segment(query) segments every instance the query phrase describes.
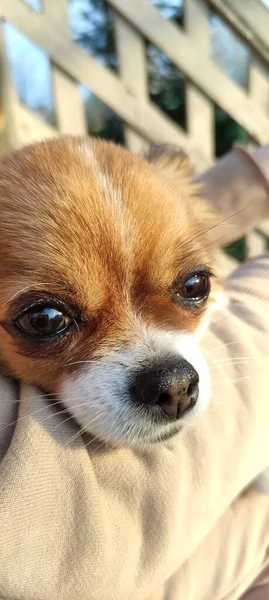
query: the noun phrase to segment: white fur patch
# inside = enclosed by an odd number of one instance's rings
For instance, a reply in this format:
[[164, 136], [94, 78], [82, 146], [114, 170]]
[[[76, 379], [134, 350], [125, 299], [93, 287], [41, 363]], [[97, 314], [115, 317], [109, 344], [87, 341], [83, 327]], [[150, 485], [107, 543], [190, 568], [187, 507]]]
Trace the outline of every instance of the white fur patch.
[[[185, 333], [178, 335], [170, 333], [165, 334], [152, 331], [144, 331], [137, 337], [135, 342], [124, 350], [112, 352], [105, 358], [90, 362], [82, 366], [77, 375], [64, 375], [60, 391], [64, 402], [83, 429], [103, 440], [116, 444], [140, 446], [160, 441], [164, 437], [179, 431], [184, 423], [191, 421], [206, 408], [209, 400], [210, 390], [210, 382], [209, 373], [205, 359], [198, 346], [195, 336]], [[199, 375], [199, 396], [195, 407], [181, 419], [173, 422], [154, 423], [146, 407], [134, 404], [130, 392], [132, 384], [132, 375], [148, 361], [153, 360], [159, 361], [164, 360], [171, 355], [185, 358], [195, 368]]]
[[99, 164], [97, 156], [87, 147], [84, 151], [89, 158], [99, 188], [103, 194], [104, 200], [109, 204], [113, 219], [121, 238], [123, 242], [122, 248], [125, 252], [126, 262], [127, 268], [133, 245], [133, 227], [129, 221], [125, 211], [126, 211], [126, 207], [122, 200], [122, 190], [115, 187], [109, 175]]

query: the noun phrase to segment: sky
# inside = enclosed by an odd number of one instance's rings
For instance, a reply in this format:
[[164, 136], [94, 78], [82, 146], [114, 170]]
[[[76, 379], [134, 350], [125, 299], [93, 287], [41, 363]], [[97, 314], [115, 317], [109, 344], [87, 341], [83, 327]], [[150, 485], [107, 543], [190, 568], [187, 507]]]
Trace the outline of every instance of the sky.
[[[51, 112], [53, 106], [53, 96], [51, 83], [49, 59], [45, 53], [10, 24], [5, 23], [5, 32], [8, 56], [11, 64], [14, 81], [22, 101], [33, 109], [46, 109]], [[229, 29], [216, 15], [211, 21], [211, 29], [213, 52], [215, 59], [228, 74], [243, 86], [247, 84], [248, 61], [249, 55], [247, 47], [231, 33]], [[85, 0], [70, 0], [69, 5], [69, 16], [72, 27], [76, 32], [81, 31], [84, 25], [81, 16], [81, 10], [85, 5]], [[170, 17], [173, 6], [178, 6], [179, 0], [167, 0], [167, 7], [164, 12], [166, 17]], [[24, 0], [35, 10], [41, 10], [41, 0]], [[269, 8], [269, 0], [262, 0], [265, 5]], [[87, 97], [88, 92], [84, 90], [83, 95]]]

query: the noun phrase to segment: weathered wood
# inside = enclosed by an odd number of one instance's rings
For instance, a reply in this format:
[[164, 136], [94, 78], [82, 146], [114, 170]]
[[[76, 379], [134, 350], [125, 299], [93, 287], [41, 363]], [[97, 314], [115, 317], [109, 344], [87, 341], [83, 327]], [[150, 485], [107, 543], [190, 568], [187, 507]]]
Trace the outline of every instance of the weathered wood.
[[4, 122], [4, 130], [2, 133], [1, 138], [0, 151], [1, 155], [8, 153], [11, 149], [16, 147], [16, 139], [13, 115], [16, 101], [16, 96], [13, 83], [11, 78], [11, 74], [6, 50], [5, 35], [3, 23], [2, 21], [0, 24], [0, 45], [1, 67], [1, 84], [0, 88], [1, 100], [2, 115]]
[[268, 238], [269, 238], [269, 219], [265, 219], [257, 226], [257, 230], [259, 231]]
[[[139, 32], [132, 27], [121, 17], [115, 13], [114, 17], [114, 21], [117, 49], [121, 79], [129, 93], [143, 103], [148, 101], [147, 82], [147, 66], [145, 56], [145, 43]], [[144, 138], [128, 125], [125, 125], [124, 134], [125, 132], [125, 141], [128, 148], [134, 153], [144, 153], [148, 148], [148, 144]]]
[[[211, 100], [207, 97], [192, 83], [187, 80], [186, 87], [187, 130], [193, 146], [199, 148], [202, 144], [204, 153], [208, 158], [208, 162], [213, 162], [214, 154], [214, 109]], [[185, 30], [191, 40], [198, 53], [203, 52], [205, 56], [209, 56], [210, 48], [209, 16], [207, 7], [202, 0], [185, 0], [184, 9], [184, 20]]]
[[6, 52], [4, 31], [2, 22], [0, 24], [0, 44], [1, 66], [1, 96], [2, 118], [3, 125], [6, 131], [2, 132], [0, 146], [0, 153], [4, 154], [14, 149], [20, 148], [23, 145], [56, 135], [57, 133], [53, 128], [43, 121], [32, 111], [23, 106], [20, 102], [18, 97], [12, 80]]
[[67, 133], [77, 135], [87, 135], [87, 126], [83, 101], [82, 96], [78, 88], [77, 82], [61, 71], [57, 66], [53, 66], [52, 71], [52, 78], [54, 93], [55, 104], [57, 120], [57, 126], [60, 133]]
[[269, 13], [267, 8], [258, 0], [206, 0], [209, 5], [248, 43], [265, 62], [269, 63], [269, 39], [268, 35], [269, 27]]
[[246, 237], [247, 254], [247, 258], [252, 258], [259, 255], [264, 254], [266, 250], [266, 241], [264, 237], [258, 231], [254, 230], [253, 229]]
[[[256, 57], [252, 57], [249, 68], [249, 92], [252, 98], [258, 106], [259, 106], [266, 116], [269, 116], [269, 68], [266, 68]], [[269, 37], [269, 30], [268, 35]]]
[[69, 37], [71, 34], [69, 22], [68, 9], [68, 0], [42, 0], [44, 8], [46, 18], [50, 21], [50, 19], [53, 23], [57, 23], [61, 31], [61, 35]]
[[[124, 85], [114, 74], [85, 52], [69, 38], [62, 35], [61, 30], [51, 15], [49, 21], [44, 14], [39, 15], [20, 0], [2, 0], [3, 11], [5, 18], [22, 31], [49, 54], [53, 62], [75, 79], [82, 83], [111, 108], [127, 123], [153, 143], [173, 143], [183, 147], [191, 152], [191, 146], [185, 133], [152, 104], [139, 101], [127, 92]], [[191, 153], [195, 162], [196, 151]], [[202, 148], [200, 154], [203, 158]], [[208, 162], [205, 157], [204, 164]]]
[[21, 147], [27, 144], [39, 141], [48, 138], [54, 137], [58, 135], [58, 131], [41, 119], [29, 109], [21, 105], [18, 99], [15, 103], [13, 100], [13, 105], [12, 116], [14, 137], [13, 138], [12, 149]]
[[236, 120], [240, 124], [248, 130], [250, 134], [261, 143], [266, 143], [269, 138], [269, 121], [242, 89], [221, 71], [209, 57], [205, 56], [203, 52], [199, 52], [185, 33], [172, 22], [162, 17], [160, 11], [145, 0], [129, 0], [125, 3], [120, 0], [109, 0], [110, 4], [135, 26], [151, 41], [161, 49], [172, 61], [179, 68], [209, 97]]

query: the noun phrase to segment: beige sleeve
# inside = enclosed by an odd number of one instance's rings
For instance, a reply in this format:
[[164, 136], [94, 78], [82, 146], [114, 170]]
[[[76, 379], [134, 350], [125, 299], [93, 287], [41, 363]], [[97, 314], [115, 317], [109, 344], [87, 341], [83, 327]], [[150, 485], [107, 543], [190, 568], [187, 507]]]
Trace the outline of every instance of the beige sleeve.
[[219, 225], [215, 237], [220, 239], [220, 244], [223, 246], [240, 237], [262, 220], [269, 216], [269, 144], [250, 152], [240, 147], [234, 149], [228, 154], [222, 158], [206, 172], [196, 177], [195, 181], [202, 184], [202, 195], [210, 202], [225, 221]]

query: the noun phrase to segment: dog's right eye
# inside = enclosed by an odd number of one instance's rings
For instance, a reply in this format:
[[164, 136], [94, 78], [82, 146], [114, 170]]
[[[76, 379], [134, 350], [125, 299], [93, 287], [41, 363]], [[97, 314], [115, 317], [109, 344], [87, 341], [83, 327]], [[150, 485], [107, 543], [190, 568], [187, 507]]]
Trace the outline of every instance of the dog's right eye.
[[49, 338], [64, 333], [71, 327], [74, 322], [72, 318], [62, 310], [60, 308], [51, 306], [37, 306], [32, 307], [24, 312], [15, 319], [14, 324], [18, 330], [31, 337], [40, 338]]
[[196, 272], [190, 273], [185, 279], [181, 279], [175, 282], [173, 286], [173, 297], [174, 301], [179, 301], [189, 305], [199, 307], [203, 305], [206, 301], [209, 295], [210, 291], [210, 277], [211, 273], [207, 270], [201, 270]]

